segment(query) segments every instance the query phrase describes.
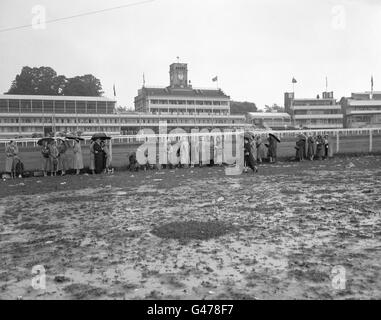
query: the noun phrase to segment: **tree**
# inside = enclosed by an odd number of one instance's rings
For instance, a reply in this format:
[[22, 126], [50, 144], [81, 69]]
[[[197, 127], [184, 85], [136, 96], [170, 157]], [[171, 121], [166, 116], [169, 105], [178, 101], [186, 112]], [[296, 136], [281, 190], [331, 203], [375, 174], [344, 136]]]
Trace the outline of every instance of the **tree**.
[[61, 75], [57, 77], [57, 74], [52, 68], [48, 67], [38, 67], [31, 68], [25, 65], [19, 75], [16, 75], [16, 77], [7, 93], [8, 94], [19, 94], [42, 95], [57, 95], [61, 94], [66, 81], [66, 77]]
[[100, 80], [90, 74], [86, 74], [88, 75], [78, 76], [67, 79], [67, 82], [63, 90], [63, 95], [70, 96], [100, 96], [103, 94], [102, 87]]
[[16, 75], [15, 79], [12, 83], [10, 88], [6, 94], [42, 95], [56, 95], [79, 96], [100, 96], [103, 94], [102, 87], [100, 80], [90, 74], [68, 78], [63, 75], [57, 75], [56, 71], [49, 67], [35, 67], [33, 68], [26, 66], [22, 68], [20, 75]]
[[115, 108], [116, 113], [125, 113], [129, 111], [127, 107], [119, 106]]
[[231, 101], [230, 108], [231, 115], [232, 114], [245, 114], [248, 112], [257, 112], [257, 108], [255, 104], [256, 103], [248, 102], [243, 102]]
[[265, 112], [275, 112], [280, 113], [285, 112], [285, 108], [277, 105], [277, 104], [274, 103], [271, 107], [267, 105], [265, 105]]

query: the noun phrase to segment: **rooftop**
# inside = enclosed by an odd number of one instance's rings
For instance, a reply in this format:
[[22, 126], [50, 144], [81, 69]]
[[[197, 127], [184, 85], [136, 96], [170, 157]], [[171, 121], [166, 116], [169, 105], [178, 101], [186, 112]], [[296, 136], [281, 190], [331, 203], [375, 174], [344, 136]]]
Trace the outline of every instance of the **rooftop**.
[[149, 96], [165, 96], [192, 97], [196, 98], [198, 97], [203, 98], [201, 97], [222, 98], [231, 98], [225, 94], [221, 89], [189, 88], [182, 88], [160, 87], [143, 87], [141, 90], [142, 93]]
[[55, 96], [39, 95], [20, 95], [2, 94], [4, 95], [0, 95], [0, 99], [7, 99], [16, 100], [14, 99], [20, 100], [18, 99], [25, 100], [48, 100], [73, 101], [95, 101], [112, 102], [116, 102], [116, 100], [105, 97], [82, 96], [65, 96], [59, 95]]

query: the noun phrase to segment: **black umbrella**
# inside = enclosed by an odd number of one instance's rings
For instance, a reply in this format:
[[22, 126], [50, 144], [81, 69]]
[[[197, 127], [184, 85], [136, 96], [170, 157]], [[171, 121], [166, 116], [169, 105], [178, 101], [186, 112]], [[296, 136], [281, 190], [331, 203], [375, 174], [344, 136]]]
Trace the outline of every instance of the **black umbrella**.
[[91, 140], [95, 140], [99, 139], [104, 140], [108, 140], [112, 138], [110, 137], [108, 137], [105, 133], [101, 132], [103, 133], [96, 133], [92, 136]]
[[38, 145], [42, 146], [45, 140], [48, 144], [49, 144], [56, 139], [53, 138], [51, 137], [46, 137], [39, 139], [37, 142]]
[[64, 137], [67, 139], [74, 140], [78, 140], [83, 141], [84, 139], [80, 137], [76, 136], [70, 136], [72, 135]]
[[275, 139], [280, 143], [281, 142], [279, 138], [275, 135], [271, 133], [268, 134], [271, 136]]
[[299, 140], [305, 140], [308, 138], [303, 134], [301, 134], [298, 136]]

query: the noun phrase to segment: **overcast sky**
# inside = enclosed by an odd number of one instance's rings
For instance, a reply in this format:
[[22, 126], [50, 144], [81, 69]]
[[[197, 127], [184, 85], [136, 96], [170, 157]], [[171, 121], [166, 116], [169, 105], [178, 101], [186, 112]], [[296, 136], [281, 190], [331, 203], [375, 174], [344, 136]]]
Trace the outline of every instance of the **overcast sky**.
[[[101, 80], [106, 96], [112, 97], [112, 87], [115, 82], [119, 106], [133, 107], [133, 100], [142, 84], [142, 74], [145, 73], [146, 85], [167, 86], [169, 82], [169, 65], [179, 56], [181, 62], [188, 63], [189, 77], [194, 87], [216, 87], [211, 79], [218, 75], [219, 85], [234, 100], [255, 102], [259, 108], [275, 103], [283, 105], [283, 93], [292, 89], [291, 80], [294, 76], [298, 82], [295, 87], [296, 97], [314, 97], [325, 89], [325, 77], [328, 77], [329, 90], [334, 90], [336, 98], [347, 96], [352, 92], [370, 90], [370, 78], [373, 73], [375, 90], [381, 90], [381, 0], [156, 0], [148, 3], [107, 12], [47, 24], [45, 29], [27, 28], [0, 33], [0, 92], [6, 92], [15, 76], [23, 66], [50, 66], [58, 73], [69, 77], [91, 73]], [[46, 19], [50, 20], [136, 2], [140, 0], [69, 0], [65, 1], [51, 0], [28, 1], [24, 0], [0, 0], [0, 29], [30, 24], [35, 16], [32, 12], [33, 6], [40, 5], [46, 7]]]

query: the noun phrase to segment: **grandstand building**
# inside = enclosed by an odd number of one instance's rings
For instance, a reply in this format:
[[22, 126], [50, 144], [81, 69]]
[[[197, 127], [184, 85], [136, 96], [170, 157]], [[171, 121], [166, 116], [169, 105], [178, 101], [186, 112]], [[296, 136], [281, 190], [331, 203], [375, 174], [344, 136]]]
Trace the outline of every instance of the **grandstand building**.
[[286, 92], [285, 95], [285, 99], [284, 103], [286, 112], [291, 115], [292, 123], [295, 127], [309, 129], [330, 129], [343, 128], [343, 115], [341, 109], [341, 105], [337, 103], [333, 96], [333, 92], [323, 92], [322, 97], [318, 96], [316, 98], [300, 99], [295, 99], [294, 94]]
[[244, 125], [245, 121], [245, 117], [240, 115], [230, 115], [230, 97], [224, 93], [221, 89], [215, 89], [193, 88], [188, 79], [188, 73], [187, 64], [183, 63], [174, 63], [170, 65], [170, 85], [166, 87], [160, 87], [144, 86], [138, 90], [138, 94], [135, 98], [135, 111], [140, 112], [149, 113], [163, 119], [168, 119], [167, 123], [178, 122], [185, 128], [210, 126], [233, 127]]
[[344, 122], [346, 128], [352, 128], [381, 127], [381, 92], [364, 92], [362, 93], [352, 93], [350, 98], [342, 98], [340, 102], [344, 116]]

